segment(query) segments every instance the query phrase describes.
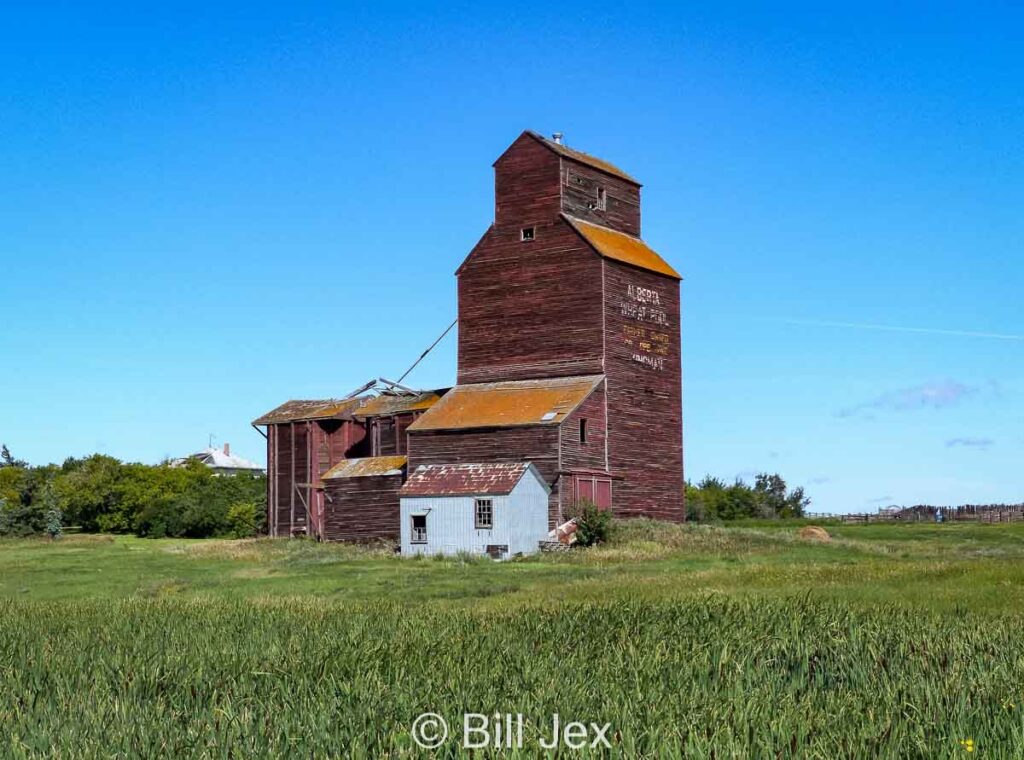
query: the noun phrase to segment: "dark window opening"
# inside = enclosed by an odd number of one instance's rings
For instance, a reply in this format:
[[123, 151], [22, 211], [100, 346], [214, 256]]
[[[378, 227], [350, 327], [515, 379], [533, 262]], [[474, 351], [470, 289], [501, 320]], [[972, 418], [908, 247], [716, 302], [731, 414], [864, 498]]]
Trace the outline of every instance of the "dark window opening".
[[416, 544], [422, 544], [427, 542], [427, 534], [426, 515], [411, 515], [411, 543]]
[[528, 227], [521, 230], [521, 241], [531, 241], [535, 239], [535, 227]]
[[579, 440], [581, 444], [587, 444], [587, 418], [581, 418], [579, 422]]
[[475, 500], [475, 525], [476, 529], [491, 529], [493, 526], [493, 501], [490, 499], [479, 498]]
[[597, 208], [600, 210], [605, 210], [607, 202], [606, 197], [606, 190], [602, 187], [597, 187]]

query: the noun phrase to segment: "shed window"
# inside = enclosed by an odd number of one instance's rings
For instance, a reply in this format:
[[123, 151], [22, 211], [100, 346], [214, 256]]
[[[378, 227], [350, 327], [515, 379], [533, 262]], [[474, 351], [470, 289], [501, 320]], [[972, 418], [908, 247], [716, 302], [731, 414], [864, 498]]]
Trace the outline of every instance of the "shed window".
[[599, 186], [597, 189], [597, 209], [602, 210], [606, 209], [607, 202], [606, 197], [606, 192], [605, 188]]
[[411, 515], [411, 543], [416, 544], [423, 544], [427, 542], [427, 532], [426, 515]]
[[582, 417], [579, 421], [579, 440], [581, 444], [587, 444], [587, 419]]
[[535, 239], [535, 227], [527, 227], [521, 229], [521, 241], [531, 241]]
[[486, 498], [479, 498], [475, 500], [475, 525], [476, 529], [491, 529], [493, 526], [493, 503], [492, 499]]

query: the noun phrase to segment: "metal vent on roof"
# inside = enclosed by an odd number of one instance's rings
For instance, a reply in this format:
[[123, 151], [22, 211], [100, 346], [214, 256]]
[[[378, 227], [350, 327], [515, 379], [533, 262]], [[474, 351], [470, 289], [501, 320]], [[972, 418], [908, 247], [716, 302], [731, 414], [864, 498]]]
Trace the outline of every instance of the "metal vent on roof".
[[546, 413], [541, 417], [541, 421], [550, 421], [555, 419], [558, 413], [551, 411]]

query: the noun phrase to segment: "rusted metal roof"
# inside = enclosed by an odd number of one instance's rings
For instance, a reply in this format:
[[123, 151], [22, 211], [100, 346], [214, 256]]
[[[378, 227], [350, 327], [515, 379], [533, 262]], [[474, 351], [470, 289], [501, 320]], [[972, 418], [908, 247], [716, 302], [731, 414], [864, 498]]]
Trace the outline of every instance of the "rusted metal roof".
[[566, 145], [554, 142], [533, 131], [527, 130], [528, 134], [561, 156], [595, 168], [639, 186], [642, 186], [636, 179], [614, 165], [604, 160], [583, 152], [570, 148]]
[[407, 458], [403, 456], [382, 456], [378, 457], [359, 458], [343, 460], [329, 470], [320, 477], [322, 481], [347, 478], [381, 476], [392, 475], [400, 475], [407, 462]]
[[431, 408], [437, 403], [444, 391], [426, 391], [415, 394], [383, 394], [365, 400], [354, 413], [356, 417], [362, 418], [380, 416], [386, 416], [415, 411], [423, 411]]
[[559, 424], [587, 398], [603, 380], [603, 375], [594, 375], [537, 380], [515, 381], [459, 385], [454, 387], [432, 408], [417, 419], [408, 429], [413, 432], [419, 431]]
[[399, 491], [401, 497], [479, 495], [507, 495], [513, 490], [527, 471], [532, 469], [540, 482], [545, 483], [529, 462], [427, 465], [418, 467]]
[[351, 413], [364, 399], [360, 398], [339, 400], [335, 399], [317, 400], [291, 400], [253, 421], [253, 425], [267, 425], [291, 422], [333, 418], [340, 419], [349, 417]]
[[561, 215], [601, 256], [629, 264], [633, 266], [681, 280], [681, 275], [641, 239], [621, 232], [572, 217], [566, 214]]

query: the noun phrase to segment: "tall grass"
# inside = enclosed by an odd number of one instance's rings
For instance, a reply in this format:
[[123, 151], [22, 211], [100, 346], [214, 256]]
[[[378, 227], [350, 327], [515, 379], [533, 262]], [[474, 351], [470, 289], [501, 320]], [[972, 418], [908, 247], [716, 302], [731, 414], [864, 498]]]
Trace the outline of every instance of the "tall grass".
[[[1020, 615], [988, 617], [979, 626], [966, 610], [953, 617], [883, 606], [858, 610], [799, 597], [777, 600], [700, 597], [652, 602], [571, 603], [551, 608], [477, 609], [328, 604], [313, 601], [145, 600], [64, 603], [0, 602], [0, 757], [375, 757], [417, 753], [408, 731], [416, 715], [433, 710], [457, 725], [463, 712], [522, 712], [534, 727], [556, 712], [565, 718], [611, 723], [615, 754], [632, 757], [937, 757], [963, 753], [961, 742], [971, 738], [979, 756], [1014, 756], [1024, 745], [1024, 671]], [[536, 755], [531, 727], [524, 756]], [[457, 737], [441, 753], [456, 754]]]

